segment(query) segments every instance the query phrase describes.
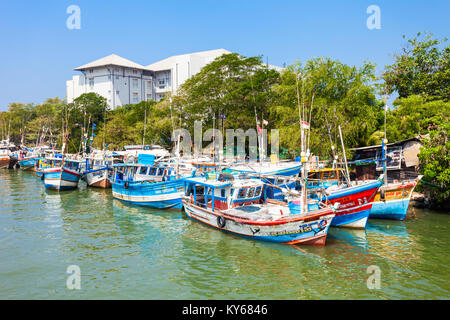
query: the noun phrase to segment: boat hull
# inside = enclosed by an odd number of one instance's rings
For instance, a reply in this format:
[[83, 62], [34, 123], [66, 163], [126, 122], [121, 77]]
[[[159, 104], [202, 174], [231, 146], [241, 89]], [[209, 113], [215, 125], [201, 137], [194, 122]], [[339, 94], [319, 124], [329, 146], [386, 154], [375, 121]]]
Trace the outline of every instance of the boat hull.
[[385, 195], [383, 201], [381, 194], [381, 190], [377, 192], [372, 207], [369, 218], [382, 219], [404, 220], [406, 216], [412, 194], [414, 189], [417, 184], [417, 180], [406, 184], [402, 184], [388, 185], [387, 189], [384, 191]]
[[294, 220], [283, 223], [278, 223], [273, 221], [264, 223], [245, 223], [243, 219], [239, 221], [225, 218], [225, 226], [221, 228], [218, 224], [218, 214], [195, 205], [183, 199], [184, 208], [187, 216], [192, 219], [219, 230], [246, 238], [256, 240], [289, 244], [301, 244], [324, 245], [325, 243], [329, 227], [335, 214], [330, 210], [323, 214], [318, 216], [312, 220]]
[[79, 180], [81, 176], [80, 174], [74, 171], [65, 168], [61, 169], [62, 168], [43, 170], [43, 176], [44, 184], [47, 189], [56, 190], [60, 191], [61, 190], [72, 190], [77, 188]]
[[181, 200], [184, 195], [184, 179], [177, 179], [172, 181], [155, 183], [147, 182], [139, 182], [129, 183], [127, 187], [126, 187], [124, 182], [116, 182], [112, 183], [112, 189], [113, 197], [119, 200], [136, 205], [160, 209], [182, 209], [183, 205]]
[[0, 157], [0, 169], [3, 168], [8, 168], [10, 163], [10, 157], [8, 156], [6, 157]]
[[19, 160], [19, 164], [21, 169], [24, 170], [32, 170], [34, 169], [36, 157], [28, 157], [30, 158], [26, 158]]

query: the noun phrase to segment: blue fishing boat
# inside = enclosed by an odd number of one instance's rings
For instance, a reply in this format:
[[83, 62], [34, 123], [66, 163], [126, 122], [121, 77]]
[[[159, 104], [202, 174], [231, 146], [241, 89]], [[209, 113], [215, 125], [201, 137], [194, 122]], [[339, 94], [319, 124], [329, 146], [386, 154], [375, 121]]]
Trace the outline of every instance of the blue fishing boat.
[[158, 166], [154, 164], [136, 163], [131, 164], [127, 163], [123, 164], [113, 164], [113, 173], [111, 182], [113, 197], [119, 200], [137, 205], [161, 209], [182, 209], [182, 197], [184, 193], [184, 178], [176, 174], [174, 169], [168, 167]]
[[36, 156], [30, 156], [26, 157], [20, 157], [18, 161], [21, 169], [26, 170], [33, 170], [34, 167], [37, 159], [40, 157]]
[[404, 220], [406, 216], [412, 194], [417, 184], [423, 176], [418, 176], [415, 180], [405, 181], [394, 183], [389, 183], [378, 191], [375, 197], [369, 217], [370, 218], [381, 219]]
[[192, 219], [214, 228], [249, 239], [290, 244], [305, 244], [324, 245], [331, 221], [334, 216], [334, 208], [327, 207], [298, 214], [291, 214], [287, 204], [274, 200], [266, 199], [263, 192], [264, 184], [260, 179], [235, 179], [228, 175], [219, 174], [214, 180], [209, 177], [202, 177], [186, 178], [186, 194], [183, 199], [186, 215]]
[[58, 166], [50, 168], [43, 169], [42, 172], [41, 178], [44, 182], [44, 184], [47, 189], [58, 190], [70, 190], [78, 188], [78, 183], [81, 177], [80, 170], [80, 165], [82, 161], [76, 160], [65, 159], [60, 161], [63, 162]]

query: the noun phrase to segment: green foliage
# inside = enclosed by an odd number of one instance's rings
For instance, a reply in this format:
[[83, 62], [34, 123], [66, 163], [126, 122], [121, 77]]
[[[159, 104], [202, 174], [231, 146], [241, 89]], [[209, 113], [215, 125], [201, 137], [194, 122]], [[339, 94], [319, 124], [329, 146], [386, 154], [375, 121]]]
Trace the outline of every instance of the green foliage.
[[259, 57], [244, 58], [234, 53], [220, 56], [183, 84], [179, 93], [173, 100], [174, 105], [182, 115], [182, 124], [191, 129], [195, 120], [201, 120], [204, 126], [212, 127], [215, 118], [216, 127], [220, 127], [219, 120], [221, 114], [226, 115], [225, 128], [241, 128], [245, 130], [249, 128], [255, 128], [255, 109], [259, 117], [265, 117], [269, 106], [273, 103], [275, 96], [271, 86], [279, 81], [279, 72], [265, 67]]
[[411, 95], [422, 95], [426, 100], [441, 99], [448, 102], [450, 95], [450, 46], [440, 48], [448, 39], [440, 41], [432, 38], [433, 34], [426, 34], [422, 40], [420, 31], [414, 39], [408, 39], [408, 45], [403, 48], [401, 53], [394, 56], [394, 64], [386, 66], [383, 76], [386, 92], [390, 93], [397, 91], [401, 98], [407, 97]]
[[449, 122], [450, 118], [450, 102], [446, 102], [442, 100], [436, 100], [427, 102], [423, 96], [413, 95], [406, 98], [399, 98], [394, 103], [395, 109], [388, 111], [387, 120], [387, 136], [390, 141], [397, 141], [407, 139], [421, 134], [423, 135], [434, 129], [440, 125]]
[[450, 124], [447, 122], [439, 126], [437, 129], [430, 132], [430, 138], [424, 141], [424, 146], [419, 154], [420, 164], [420, 172], [424, 175], [423, 179], [426, 181], [439, 186], [439, 188], [431, 188], [431, 196], [435, 205], [447, 205], [450, 200]]
[[[330, 127], [331, 140], [334, 146], [340, 145], [337, 126], [341, 126], [346, 147], [356, 147], [365, 145], [380, 123], [381, 104], [376, 100], [373, 82], [375, 80], [374, 65], [370, 63], [365, 63], [359, 68], [346, 65], [338, 61], [334, 61], [328, 58], [317, 58], [306, 62], [304, 66], [300, 63], [295, 64], [282, 73], [280, 84], [274, 86], [274, 90], [277, 94], [277, 100], [269, 109], [270, 114], [269, 119], [273, 126], [280, 129], [280, 144], [299, 155], [300, 147], [299, 103], [301, 116], [311, 124], [310, 149], [313, 154], [328, 158], [331, 154], [331, 144], [326, 122]], [[314, 101], [311, 100], [314, 93]], [[297, 84], [297, 74], [299, 79]]]

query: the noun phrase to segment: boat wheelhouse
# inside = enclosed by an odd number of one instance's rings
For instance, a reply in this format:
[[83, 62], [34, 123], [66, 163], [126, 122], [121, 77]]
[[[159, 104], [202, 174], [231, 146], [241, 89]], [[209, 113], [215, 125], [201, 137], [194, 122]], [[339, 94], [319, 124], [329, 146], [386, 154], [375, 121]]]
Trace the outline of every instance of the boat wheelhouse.
[[286, 188], [290, 189], [295, 187], [295, 181], [291, 182], [288, 182], [284, 179], [278, 179], [277, 176], [282, 177], [297, 177], [299, 174], [302, 167], [301, 163], [297, 162], [283, 162], [264, 162], [260, 163], [232, 165], [232, 166], [223, 170], [224, 172], [233, 173], [247, 174], [256, 178], [259, 176], [265, 183], [266, 181], [265, 196], [270, 199], [284, 200], [284, 194], [280, 191], [282, 188]]
[[190, 218], [220, 230], [250, 239], [291, 244], [309, 244], [324, 245], [329, 227], [334, 214], [334, 208], [328, 207], [306, 213], [292, 214], [286, 203], [268, 199], [264, 195], [264, 183], [258, 179], [236, 179], [218, 173], [214, 180], [209, 177], [200, 177], [186, 178], [185, 194], [183, 201], [186, 215]]

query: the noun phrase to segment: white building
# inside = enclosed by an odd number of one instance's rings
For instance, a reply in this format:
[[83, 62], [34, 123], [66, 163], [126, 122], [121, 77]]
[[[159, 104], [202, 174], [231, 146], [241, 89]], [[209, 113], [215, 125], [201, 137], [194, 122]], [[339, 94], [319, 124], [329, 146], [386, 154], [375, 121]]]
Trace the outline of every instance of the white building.
[[[76, 68], [75, 71], [80, 71], [83, 75], [76, 75], [70, 80], [66, 82], [66, 98], [69, 103], [79, 96], [84, 93], [94, 92], [106, 98], [108, 105], [112, 108], [127, 104], [132, 104], [150, 100], [158, 101], [168, 92], [175, 93], [184, 82], [218, 57], [232, 52], [224, 49], [212, 50], [173, 56], [146, 66], [141, 65], [113, 54]], [[278, 70], [283, 69], [275, 66], [269, 66]]]

